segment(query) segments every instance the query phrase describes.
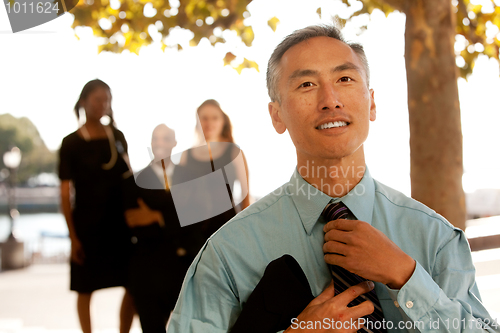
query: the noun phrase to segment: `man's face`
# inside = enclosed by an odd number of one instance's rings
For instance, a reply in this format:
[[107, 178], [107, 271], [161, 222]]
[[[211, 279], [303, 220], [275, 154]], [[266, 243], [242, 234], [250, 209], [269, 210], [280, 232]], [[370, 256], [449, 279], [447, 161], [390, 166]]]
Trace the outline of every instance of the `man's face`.
[[176, 146], [175, 133], [173, 130], [163, 125], [158, 125], [153, 132], [151, 144], [152, 150], [154, 156], [155, 162], [165, 158], [171, 156], [172, 149]]
[[327, 37], [314, 37], [298, 44], [286, 51], [280, 62], [281, 73], [278, 83], [278, 91], [281, 98], [281, 105], [277, 102], [269, 103], [269, 110], [276, 131], [281, 134], [287, 129], [296, 148], [299, 161], [304, 162], [309, 159], [338, 159], [355, 155], [363, 157], [362, 145], [367, 138], [370, 120], [374, 122], [376, 114], [373, 91], [368, 89], [365, 72], [361, 61], [352, 49], [341, 41]]

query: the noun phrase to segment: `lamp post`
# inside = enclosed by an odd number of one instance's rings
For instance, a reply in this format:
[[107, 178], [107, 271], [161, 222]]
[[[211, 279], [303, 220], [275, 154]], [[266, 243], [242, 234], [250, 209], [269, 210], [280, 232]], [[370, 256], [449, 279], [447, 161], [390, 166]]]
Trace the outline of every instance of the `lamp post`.
[[14, 228], [14, 220], [19, 214], [16, 208], [15, 195], [16, 171], [21, 161], [21, 152], [18, 147], [14, 147], [9, 151], [5, 152], [3, 156], [3, 162], [9, 171], [8, 188], [8, 213], [10, 220], [10, 232], [6, 241], [1, 244], [1, 270], [21, 268], [25, 266], [24, 249], [24, 244], [16, 240], [13, 232]]

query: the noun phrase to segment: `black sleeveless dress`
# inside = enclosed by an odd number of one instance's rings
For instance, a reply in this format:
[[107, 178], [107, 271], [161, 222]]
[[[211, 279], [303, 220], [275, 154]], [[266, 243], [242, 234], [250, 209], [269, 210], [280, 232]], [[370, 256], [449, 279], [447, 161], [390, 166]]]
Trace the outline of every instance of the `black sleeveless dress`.
[[70, 289], [83, 293], [87, 293], [103, 288], [126, 285], [128, 263], [131, 252], [130, 232], [125, 222], [121, 190], [124, 173], [128, 171], [128, 167], [122, 157], [122, 153], [127, 153], [127, 143], [121, 131], [113, 129], [118, 157], [115, 164], [107, 171], [102, 166], [110, 161], [111, 157], [110, 141], [106, 138], [87, 141], [75, 132], [64, 138], [60, 149], [59, 176], [61, 180], [72, 180], [75, 190], [74, 204], [72, 214], [76, 235], [81, 242], [85, 256], [84, 265], [79, 265], [71, 261], [71, 281]]
[[[222, 168], [230, 201], [233, 202], [233, 194], [234, 181], [236, 178], [236, 171], [235, 166], [231, 163], [238, 154], [239, 150], [238, 146], [232, 143], [224, 142], [214, 142], [210, 145], [220, 145], [224, 152], [221, 156], [213, 160], [201, 161], [194, 158], [193, 151], [196, 150], [201, 155], [209, 156], [208, 151], [208, 147], [204, 146], [192, 148], [187, 151], [187, 157], [185, 165], [179, 165], [174, 168], [174, 172], [172, 177], [173, 185], [178, 185], [184, 182], [196, 179], [200, 179]], [[211, 216], [197, 223], [199, 229], [203, 236], [203, 242], [229, 220], [237, 214], [233, 204], [229, 209], [219, 214], [210, 214], [210, 207], [202, 207], [208, 212], [206, 216]], [[197, 193], [192, 193], [199, 198], [206, 198], [206, 202], [213, 202], [218, 199], [214, 197], [209, 185], [199, 187]], [[190, 197], [185, 197], [185, 204], [190, 205]], [[176, 206], [180, 209], [181, 203], [176, 201]], [[195, 206], [190, 209], [196, 209]]]

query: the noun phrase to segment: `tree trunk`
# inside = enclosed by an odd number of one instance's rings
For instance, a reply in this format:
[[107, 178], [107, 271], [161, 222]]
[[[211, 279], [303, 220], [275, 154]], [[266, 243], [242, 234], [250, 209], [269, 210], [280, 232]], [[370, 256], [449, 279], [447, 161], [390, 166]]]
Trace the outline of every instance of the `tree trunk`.
[[455, 28], [454, 16], [450, 0], [413, 0], [406, 2], [406, 12], [405, 55], [408, 89], [408, 100], [410, 131], [411, 169], [411, 194], [413, 198], [427, 205], [449, 220], [452, 224], [465, 230], [465, 198], [462, 186], [463, 163], [462, 158], [462, 141], [461, 124], [454, 50]]

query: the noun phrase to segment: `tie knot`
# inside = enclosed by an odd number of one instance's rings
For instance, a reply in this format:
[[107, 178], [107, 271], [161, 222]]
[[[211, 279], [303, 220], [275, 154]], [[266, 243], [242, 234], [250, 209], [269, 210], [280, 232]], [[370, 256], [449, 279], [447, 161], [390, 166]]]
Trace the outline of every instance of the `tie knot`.
[[328, 221], [340, 219], [344, 219], [348, 218], [350, 212], [348, 208], [340, 201], [336, 203], [331, 203], [327, 204], [323, 211], [321, 215], [325, 218], [326, 221]]

